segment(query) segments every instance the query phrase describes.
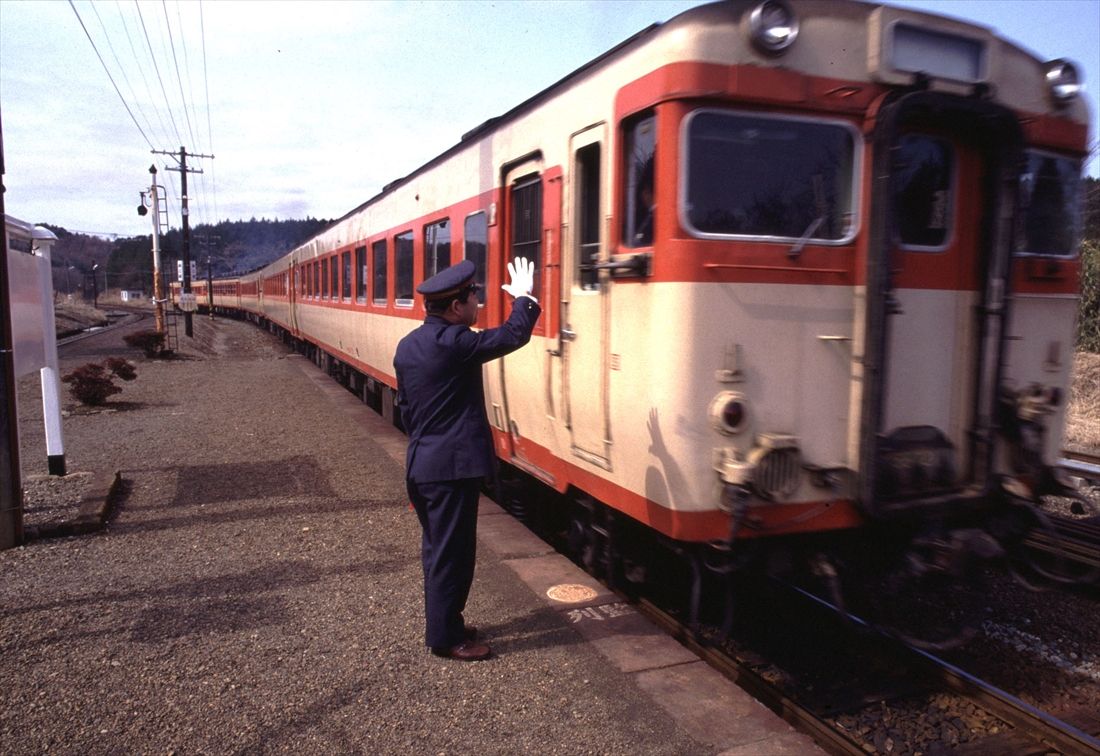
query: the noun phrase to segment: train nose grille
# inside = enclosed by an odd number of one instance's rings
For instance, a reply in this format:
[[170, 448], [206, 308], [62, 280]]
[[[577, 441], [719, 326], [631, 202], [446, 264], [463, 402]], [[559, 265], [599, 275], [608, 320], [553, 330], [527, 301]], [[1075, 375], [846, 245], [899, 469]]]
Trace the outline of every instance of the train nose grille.
[[754, 472], [753, 486], [759, 495], [769, 499], [779, 499], [787, 497], [795, 492], [801, 473], [802, 465], [800, 451], [796, 448], [767, 451], [760, 460]]

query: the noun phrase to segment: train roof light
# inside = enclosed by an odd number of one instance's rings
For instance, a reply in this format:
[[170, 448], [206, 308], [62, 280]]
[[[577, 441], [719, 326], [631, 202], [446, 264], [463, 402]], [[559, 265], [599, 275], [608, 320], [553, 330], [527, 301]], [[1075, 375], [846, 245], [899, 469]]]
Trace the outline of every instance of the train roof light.
[[1050, 94], [1056, 105], [1065, 105], [1077, 98], [1082, 88], [1081, 79], [1076, 65], [1067, 59], [1055, 59], [1044, 64], [1046, 81], [1050, 91]]
[[794, 43], [799, 31], [799, 20], [786, 0], [763, 0], [752, 11], [750, 17], [750, 39], [757, 48], [766, 54], [773, 55], [781, 54]]

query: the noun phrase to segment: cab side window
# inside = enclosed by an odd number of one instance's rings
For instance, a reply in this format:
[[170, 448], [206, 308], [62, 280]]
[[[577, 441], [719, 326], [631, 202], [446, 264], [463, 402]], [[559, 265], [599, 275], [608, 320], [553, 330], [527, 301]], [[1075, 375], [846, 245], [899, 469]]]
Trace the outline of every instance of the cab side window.
[[652, 245], [654, 216], [656, 197], [655, 193], [654, 170], [656, 143], [656, 119], [654, 115], [648, 115], [627, 126], [624, 141], [625, 177], [623, 243], [630, 247], [646, 247]]

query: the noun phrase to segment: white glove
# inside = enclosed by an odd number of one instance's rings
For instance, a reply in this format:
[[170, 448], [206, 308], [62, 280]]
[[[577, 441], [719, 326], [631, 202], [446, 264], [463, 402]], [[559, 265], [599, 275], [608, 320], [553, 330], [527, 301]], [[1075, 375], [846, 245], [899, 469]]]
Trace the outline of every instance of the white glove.
[[517, 257], [514, 261], [509, 263], [507, 267], [511, 280], [509, 284], [502, 285], [502, 289], [515, 298], [526, 296], [537, 303], [537, 299], [531, 294], [534, 281], [534, 266], [532, 262], [523, 257]]

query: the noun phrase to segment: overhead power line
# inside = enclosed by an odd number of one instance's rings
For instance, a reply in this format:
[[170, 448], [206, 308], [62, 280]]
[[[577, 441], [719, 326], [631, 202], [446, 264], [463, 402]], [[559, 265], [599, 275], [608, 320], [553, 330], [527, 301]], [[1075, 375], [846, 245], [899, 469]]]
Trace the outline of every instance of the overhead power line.
[[145, 36], [150, 54], [167, 108], [169, 117], [178, 142], [182, 143], [183, 139], [180, 135], [179, 130], [172, 112], [171, 104], [167, 94], [166, 90], [152, 46], [148, 31], [141, 10], [140, 4], [135, 0], [135, 4], [142, 27], [143, 32]]
[[137, 120], [129, 105], [119, 89], [113, 77], [89, 32], [74, 4], [73, 0], [69, 0], [69, 4], [77, 18], [110, 81], [135, 126], [152, 149], [153, 145]]

